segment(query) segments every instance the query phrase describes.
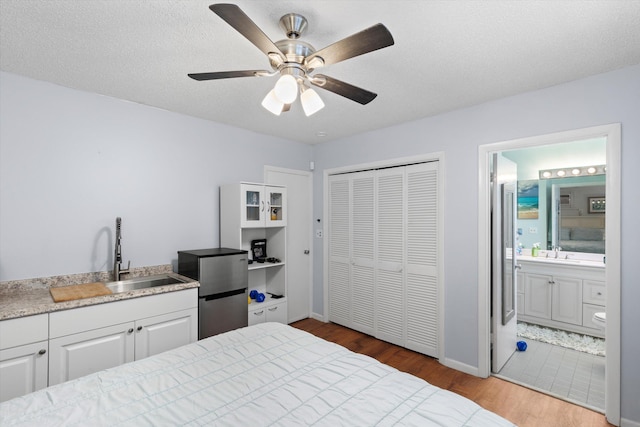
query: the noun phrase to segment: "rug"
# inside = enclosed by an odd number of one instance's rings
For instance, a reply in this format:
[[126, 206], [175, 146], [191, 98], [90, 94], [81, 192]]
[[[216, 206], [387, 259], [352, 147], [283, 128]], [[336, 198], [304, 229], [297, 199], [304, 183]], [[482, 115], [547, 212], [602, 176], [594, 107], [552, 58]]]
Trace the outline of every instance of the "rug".
[[605, 340], [600, 338], [544, 327], [523, 322], [518, 322], [517, 327], [517, 333], [518, 337], [530, 339], [564, 347], [599, 356], [605, 356]]

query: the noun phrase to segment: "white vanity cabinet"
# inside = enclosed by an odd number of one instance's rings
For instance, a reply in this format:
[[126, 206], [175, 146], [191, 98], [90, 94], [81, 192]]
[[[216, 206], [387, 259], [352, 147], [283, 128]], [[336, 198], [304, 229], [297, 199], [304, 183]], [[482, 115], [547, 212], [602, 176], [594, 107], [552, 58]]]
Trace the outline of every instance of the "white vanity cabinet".
[[159, 353], [197, 340], [197, 288], [167, 293], [55, 312], [50, 314], [50, 352], [49, 385], [61, 383], [87, 374]]
[[555, 262], [530, 262], [519, 260], [523, 276], [524, 292], [518, 294], [520, 309], [518, 315], [518, 319], [527, 322], [560, 329], [600, 336], [604, 335], [591, 320], [594, 312], [605, 311], [605, 284], [604, 280], [605, 272], [604, 268], [579, 266], [575, 264]]
[[48, 314], [37, 315], [0, 321], [0, 402], [47, 387], [48, 363]]

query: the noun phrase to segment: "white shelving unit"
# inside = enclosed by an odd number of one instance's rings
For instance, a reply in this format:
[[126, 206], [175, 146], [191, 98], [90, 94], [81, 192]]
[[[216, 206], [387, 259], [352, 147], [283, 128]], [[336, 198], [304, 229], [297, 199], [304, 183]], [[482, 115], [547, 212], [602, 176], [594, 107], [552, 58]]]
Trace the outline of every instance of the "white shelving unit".
[[[266, 239], [266, 252], [268, 258], [276, 258], [277, 262], [254, 262], [248, 265], [249, 275], [249, 290], [256, 290], [266, 295], [265, 302], [260, 303], [253, 301], [248, 306], [248, 315], [249, 325], [269, 321], [287, 323], [287, 295], [286, 242], [286, 187], [253, 183], [237, 183], [220, 187], [220, 246], [248, 250], [249, 259], [253, 259], [251, 244], [253, 240]], [[282, 295], [282, 298], [273, 298], [273, 295]]]

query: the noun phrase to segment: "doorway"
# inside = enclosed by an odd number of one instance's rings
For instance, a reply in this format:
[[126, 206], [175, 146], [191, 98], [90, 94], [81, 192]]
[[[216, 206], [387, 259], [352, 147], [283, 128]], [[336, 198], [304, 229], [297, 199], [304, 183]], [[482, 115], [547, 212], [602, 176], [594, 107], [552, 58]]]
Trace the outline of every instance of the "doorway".
[[288, 323], [308, 318], [311, 312], [311, 303], [312, 263], [310, 254], [312, 234], [312, 172], [264, 166], [264, 183], [283, 185], [287, 187], [288, 201], [287, 210], [288, 214], [287, 225], [287, 251], [286, 255], [287, 269], [287, 299]]
[[607, 142], [606, 151], [607, 176], [606, 189], [607, 198], [606, 282], [607, 289], [606, 304], [607, 309], [606, 372], [605, 388], [607, 397], [605, 407], [605, 413], [608, 421], [618, 426], [620, 420], [620, 168], [621, 160], [620, 145], [620, 124], [608, 125], [484, 145], [479, 147], [480, 196], [478, 218], [479, 252], [479, 375], [485, 377], [489, 375], [491, 368], [491, 335], [490, 330], [491, 308], [491, 284], [490, 207], [490, 157], [492, 153], [523, 148], [549, 146], [555, 144], [605, 137]]

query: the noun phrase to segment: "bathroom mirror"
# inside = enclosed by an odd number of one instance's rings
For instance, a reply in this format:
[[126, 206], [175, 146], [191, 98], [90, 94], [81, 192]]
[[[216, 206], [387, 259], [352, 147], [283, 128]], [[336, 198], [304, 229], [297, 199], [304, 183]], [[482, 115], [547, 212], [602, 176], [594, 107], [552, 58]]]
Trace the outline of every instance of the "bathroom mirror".
[[590, 201], [596, 199], [602, 201], [606, 200], [605, 189], [605, 175], [591, 177], [567, 178], [546, 180], [549, 187], [547, 209], [549, 226], [547, 243], [548, 249], [558, 247], [567, 252], [579, 252], [605, 254], [605, 218], [606, 214], [603, 210], [595, 212], [590, 207]]

